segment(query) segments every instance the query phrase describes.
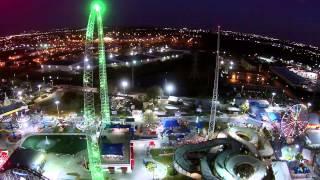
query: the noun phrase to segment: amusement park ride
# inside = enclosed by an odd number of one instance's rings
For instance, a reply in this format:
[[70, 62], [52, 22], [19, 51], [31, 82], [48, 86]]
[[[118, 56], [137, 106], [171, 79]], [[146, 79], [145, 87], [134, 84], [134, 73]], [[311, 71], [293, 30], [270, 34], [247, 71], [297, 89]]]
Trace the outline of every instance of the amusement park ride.
[[214, 135], [215, 126], [216, 120], [216, 114], [218, 102], [218, 88], [220, 64], [220, 58], [219, 54], [220, 48], [220, 26], [218, 26], [218, 30], [217, 35], [218, 33], [217, 42], [216, 60], [215, 69], [214, 83], [213, 92], [211, 106], [211, 110], [210, 117], [208, 133], [208, 139], [213, 139]]
[[282, 134], [287, 138], [293, 138], [298, 136], [304, 133], [305, 130], [308, 125], [309, 115], [308, 108], [303, 104], [297, 104], [288, 108], [284, 114], [282, 118], [280, 126]]
[[[87, 145], [89, 164], [89, 169], [93, 180], [104, 180], [106, 175], [101, 166], [101, 158], [99, 142], [99, 138], [100, 134], [110, 122], [108, 87], [107, 80], [106, 63], [104, 41], [103, 23], [102, 16], [103, 12], [105, 8], [104, 4], [99, 1], [94, 1], [91, 6], [88, 24], [87, 26], [86, 37], [85, 49], [84, 66], [83, 85], [85, 90], [84, 93], [84, 121], [86, 126], [87, 140]], [[95, 24], [97, 28], [98, 42], [98, 55], [99, 77], [99, 87], [101, 106], [101, 115], [100, 120], [96, 115], [95, 110], [93, 85], [94, 79], [93, 75], [94, 59], [94, 36]]]

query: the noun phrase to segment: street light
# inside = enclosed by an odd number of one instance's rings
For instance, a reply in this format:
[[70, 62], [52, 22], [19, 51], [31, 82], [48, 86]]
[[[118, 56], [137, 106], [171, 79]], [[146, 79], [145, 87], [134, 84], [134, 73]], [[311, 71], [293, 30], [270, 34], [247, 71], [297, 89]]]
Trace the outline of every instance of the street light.
[[174, 90], [174, 85], [172, 84], [167, 84], [165, 89], [166, 89], [167, 92], [169, 96], [170, 96], [170, 95]]
[[312, 105], [312, 103], [308, 102], [307, 105], [309, 109]]
[[310, 120], [310, 108], [312, 105], [312, 103], [308, 102], [307, 105], [308, 116], [308, 120]]
[[137, 62], [135, 61], [137, 60], [133, 60], [132, 62], [131, 69], [131, 82], [133, 88], [134, 86], [134, 64], [135, 66]]
[[308, 112], [310, 112], [310, 109], [312, 105], [312, 103], [308, 102], [307, 104]]
[[123, 89], [123, 93], [125, 94], [127, 92], [125, 91], [128, 86], [128, 82], [124, 80], [121, 82], [121, 85]]
[[272, 92], [271, 105], [273, 104], [274, 96], [277, 94], [274, 92]]
[[20, 96], [22, 95], [22, 91], [18, 91], [17, 93], [19, 97]]
[[41, 88], [41, 84], [37, 85], [39, 93], [40, 93]]
[[17, 93], [19, 100], [22, 100], [22, 94], [23, 92], [22, 91], [18, 91]]
[[59, 107], [60, 102], [61, 101], [57, 100], [55, 102], [57, 110], [58, 118], [60, 116]]

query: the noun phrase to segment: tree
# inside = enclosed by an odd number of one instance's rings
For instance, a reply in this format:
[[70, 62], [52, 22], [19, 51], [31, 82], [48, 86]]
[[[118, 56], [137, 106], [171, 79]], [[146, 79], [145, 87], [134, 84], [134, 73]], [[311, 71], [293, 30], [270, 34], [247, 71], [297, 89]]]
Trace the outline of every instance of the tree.
[[271, 134], [270, 131], [267, 130], [265, 126], [263, 129], [263, 133], [266, 138], [269, 139], [273, 136]]
[[296, 160], [300, 162], [305, 158], [303, 156], [302, 153], [298, 153], [295, 157]]
[[172, 164], [168, 169], [168, 173], [170, 176], [174, 176], [178, 174], [178, 173], [174, 167], [173, 166]]
[[163, 94], [163, 91], [161, 87], [157, 86], [153, 86], [153, 87], [147, 89], [146, 91], [146, 95], [148, 100], [152, 100], [153, 104], [154, 102], [154, 100]]
[[148, 124], [150, 124], [155, 123], [158, 117], [157, 116], [152, 110], [148, 109], [144, 112], [143, 118], [144, 116], [144, 121]]
[[242, 113], [244, 114], [248, 112], [249, 110], [249, 103], [247, 99], [240, 107]]
[[153, 172], [154, 171], [156, 167], [156, 163], [152, 162], [148, 162], [146, 165], [146, 167], [149, 171]]
[[153, 180], [154, 178], [154, 172], [157, 167], [156, 163], [152, 162], [148, 162], [146, 165], [146, 167], [149, 171], [153, 173]]

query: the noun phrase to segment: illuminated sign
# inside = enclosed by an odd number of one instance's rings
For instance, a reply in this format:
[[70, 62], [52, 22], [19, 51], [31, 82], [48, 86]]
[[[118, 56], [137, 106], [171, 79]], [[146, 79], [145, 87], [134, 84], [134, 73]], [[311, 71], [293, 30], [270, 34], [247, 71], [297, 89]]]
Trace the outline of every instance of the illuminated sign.
[[319, 129], [320, 128], [320, 124], [308, 124], [307, 126], [307, 130], [308, 128], [313, 129]]

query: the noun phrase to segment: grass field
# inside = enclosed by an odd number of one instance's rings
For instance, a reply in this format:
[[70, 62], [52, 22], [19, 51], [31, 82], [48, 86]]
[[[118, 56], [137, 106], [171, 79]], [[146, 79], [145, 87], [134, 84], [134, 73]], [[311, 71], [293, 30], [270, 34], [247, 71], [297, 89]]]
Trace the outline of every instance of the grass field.
[[[163, 149], [151, 149], [150, 153], [151, 153], [153, 159], [156, 161], [166, 165], [171, 165], [173, 161], [173, 155], [165, 155], [166, 154], [174, 153], [175, 149], [173, 148], [165, 148]], [[163, 154], [163, 155], [159, 155], [162, 154]]]
[[175, 150], [174, 148], [165, 148], [163, 149], [152, 149], [150, 152], [154, 160], [167, 166], [167, 174], [164, 180], [184, 180], [189, 179], [189, 178], [176, 172], [173, 166], [173, 154]]

